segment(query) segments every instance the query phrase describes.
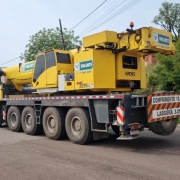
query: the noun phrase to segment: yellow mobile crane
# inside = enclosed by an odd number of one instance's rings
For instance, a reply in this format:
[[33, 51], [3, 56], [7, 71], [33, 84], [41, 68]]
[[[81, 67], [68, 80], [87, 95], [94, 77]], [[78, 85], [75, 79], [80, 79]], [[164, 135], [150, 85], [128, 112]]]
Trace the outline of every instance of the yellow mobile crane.
[[[108, 137], [108, 127], [111, 126], [115, 133], [119, 135], [118, 139], [133, 139], [139, 137], [139, 131], [149, 127], [155, 133], [161, 135], [168, 135], [174, 132], [180, 112], [179, 102], [180, 98], [179, 94], [171, 93], [152, 94], [146, 95], [137, 95], [132, 93], [134, 89], [146, 88], [146, 80], [145, 65], [143, 57], [149, 54], [156, 53], [161, 53], [166, 55], [170, 55], [174, 54], [176, 50], [172, 42], [172, 34], [162, 30], [151, 27], [145, 27], [135, 30], [133, 28], [133, 23], [130, 23], [131, 28], [123, 32], [119, 33], [111, 31], [105, 31], [85, 37], [83, 39], [83, 47], [68, 51], [55, 49], [47, 52], [39, 53], [35, 61], [19, 64], [19, 65], [0, 70], [1, 83], [0, 88], [0, 106], [3, 115], [0, 118], [1, 123], [5, 121], [12, 131], [19, 131], [23, 129], [24, 133], [32, 135], [37, 134], [42, 126], [47, 137], [51, 139], [60, 139], [64, 137], [66, 133], [71, 141], [75, 143], [82, 144], [88, 143], [93, 139], [98, 139]], [[123, 92], [129, 92], [129, 94], [120, 94]]]

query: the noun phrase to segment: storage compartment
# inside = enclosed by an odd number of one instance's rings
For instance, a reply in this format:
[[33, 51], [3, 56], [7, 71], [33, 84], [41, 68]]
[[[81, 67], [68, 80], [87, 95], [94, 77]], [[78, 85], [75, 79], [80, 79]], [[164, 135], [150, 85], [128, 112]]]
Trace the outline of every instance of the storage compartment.
[[111, 51], [105, 50], [98, 50], [90, 49], [92, 50], [84, 51], [74, 55], [74, 65], [75, 85], [75, 90], [84, 89], [91, 89], [98, 90], [110, 88], [115, 88], [115, 56]]
[[83, 46], [84, 48], [93, 47], [98, 44], [105, 43], [103, 44], [108, 43], [116, 43], [118, 42], [117, 33], [112, 31], [102, 31], [104, 32], [100, 32], [92, 35], [87, 36], [83, 38]]

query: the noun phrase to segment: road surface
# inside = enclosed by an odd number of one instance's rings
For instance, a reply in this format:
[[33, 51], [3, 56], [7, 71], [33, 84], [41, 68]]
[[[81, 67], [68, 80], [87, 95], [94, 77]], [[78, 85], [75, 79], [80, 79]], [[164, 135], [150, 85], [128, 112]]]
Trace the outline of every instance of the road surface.
[[180, 127], [177, 127], [176, 132], [167, 137], [158, 136], [147, 130], [141, 133], [142, 137], [131, 141], [116, 141], [115, 135], [111, 134], [109, 139], [100, 140], [84, 146], [71, 143], [68, 139], [61, 141], [55, 141], [47, 139], [44, 135], [36, 136], [30, 136], [20, 133], [11, 132], [7, 127], [0, 127], [0, 179], [9, 180], [71, 180], [118, 180], [122, 179], [131, 180], [170, 180], [180, 180]]

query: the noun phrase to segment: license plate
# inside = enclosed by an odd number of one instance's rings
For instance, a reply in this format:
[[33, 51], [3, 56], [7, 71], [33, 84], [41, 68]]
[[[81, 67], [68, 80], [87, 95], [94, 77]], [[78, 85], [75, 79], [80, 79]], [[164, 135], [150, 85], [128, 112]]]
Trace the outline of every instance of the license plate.
[[139, 130], [130, 130], [130, 135], [138, 135], [139, 134]]

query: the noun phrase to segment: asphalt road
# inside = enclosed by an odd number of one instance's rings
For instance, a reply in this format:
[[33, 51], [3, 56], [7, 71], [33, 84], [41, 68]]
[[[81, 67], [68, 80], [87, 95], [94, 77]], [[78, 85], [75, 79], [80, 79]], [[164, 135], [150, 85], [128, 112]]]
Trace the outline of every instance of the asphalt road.
[[0, 180], [47, 180], [102, 180], [119, 180], [123, 179], [130, 180], [162, 180], [180, 180], [180, 127], [177, 127], [176, 132], [167, 137], [158, 136], [147, 130], [141, 133], [142, 137], [131, 141], [115, 141], [115, 135], [111, 134], [109, 139], [100, 140], [84, 146], [73, 144], [68, 139], [61, 141], [55, 141], [47, 139], [44, 135], [38, 136], [29, 136], [22, 133], [17, 133], [9, 131], [7, 127], [0, 127]]

